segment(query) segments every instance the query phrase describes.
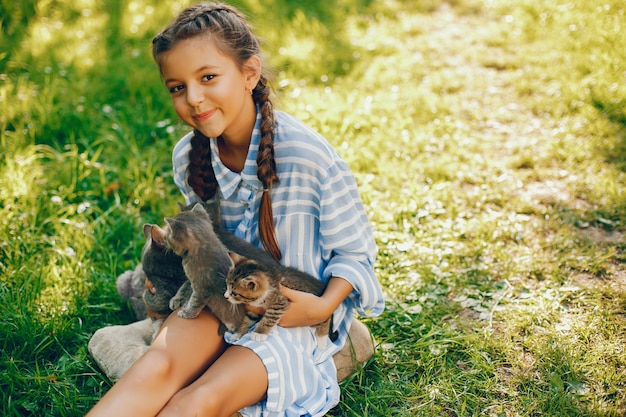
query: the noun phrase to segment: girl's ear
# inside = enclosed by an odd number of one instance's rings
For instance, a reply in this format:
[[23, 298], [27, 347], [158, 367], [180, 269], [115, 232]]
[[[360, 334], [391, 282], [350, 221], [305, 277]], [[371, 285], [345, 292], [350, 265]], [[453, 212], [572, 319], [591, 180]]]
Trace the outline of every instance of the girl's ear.
[[247, 90], [251, 91], [255, 88], [259, 81], [261, 76], [262, 70], [262, 62], [258, 56], [252, 56], [245, 62], [244, 66], [245, 86]]

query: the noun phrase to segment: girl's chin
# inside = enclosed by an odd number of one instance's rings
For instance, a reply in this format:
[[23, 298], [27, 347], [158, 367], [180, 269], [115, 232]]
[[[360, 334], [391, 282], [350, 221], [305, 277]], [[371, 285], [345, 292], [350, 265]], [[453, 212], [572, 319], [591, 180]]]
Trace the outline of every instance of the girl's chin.
[[212, 120], [202, 121], [195, 120], [188, 115], [186, 118], [181, 118], [188, 125], [195, 130], [197, 130], [205, 136], [209, 138], [215, 138], [219, 136], [223, 133], [223, 129], [220, 125], [222, 123], [216, 123]]
[[215, 138], [220, 136], [223, 132], [223, 131], [216, 129], [209, 129], [205, 127], [201, 126], [196, 126], [196, 129], [202, 133], [205, 136], [209, 138]]

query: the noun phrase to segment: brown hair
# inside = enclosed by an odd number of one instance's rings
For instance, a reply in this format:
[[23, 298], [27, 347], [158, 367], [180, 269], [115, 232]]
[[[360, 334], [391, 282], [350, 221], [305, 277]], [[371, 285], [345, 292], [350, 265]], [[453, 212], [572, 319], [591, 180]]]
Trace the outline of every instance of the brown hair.
[[[253, 56], [261, 57], [259, 41], [246, 21], [245, 16], [236, 9], [223, 3], [203, 3], [186, 8], [171, 24], [152, 40], [152, 51], [154, 60], [160, 68], [162, 55], [173, 48], [178, 41], [199, 36], [210, 36], [220, 51], [228, 55], [242, 68], [249, 58]], [[272, 186], [278, 182], [274, 152], [274, 137], [275, 121], [267, 74], [262, 73], [258, 83], [252, 92], [252, 97], [261, 108], [261, 138], [257, 158], [257, 175], [264, 188], [259, 211], [259, 236], [264, 247], [275, 259], [280, 260], [282, 256], [277, 240], [274, 228], [272, 206], [270, 195]], [[217, 190], [218, 185], [212, 166], [209, 139], [195, 129], [191, 142], [190, 161], [187, 174], [187, 181], [197, 195], [204, 201], [213, 197]]]

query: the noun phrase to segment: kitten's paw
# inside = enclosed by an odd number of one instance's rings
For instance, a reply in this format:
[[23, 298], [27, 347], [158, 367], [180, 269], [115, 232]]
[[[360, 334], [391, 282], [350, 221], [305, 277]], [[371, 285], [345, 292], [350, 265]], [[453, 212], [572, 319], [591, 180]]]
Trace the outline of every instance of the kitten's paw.
[[260, 333], [254, 332], [253, 331], [250, 335], [251, 339], [258, 342], [262, 342], [266, 340], [269, 337], [267, 336], [269, 335]]
[[177, 310], [179, 307], [183, 306], [183, 305], [185, 301], [183, 298], [174, 296], [170, 299], [169, 304], [170, 309], [173, 311]]
[[199, 311], [198, 311], [182, 309], [177, 312], [178, 316], [185, 319], [192, 319], [198, 316], [199, 315]]

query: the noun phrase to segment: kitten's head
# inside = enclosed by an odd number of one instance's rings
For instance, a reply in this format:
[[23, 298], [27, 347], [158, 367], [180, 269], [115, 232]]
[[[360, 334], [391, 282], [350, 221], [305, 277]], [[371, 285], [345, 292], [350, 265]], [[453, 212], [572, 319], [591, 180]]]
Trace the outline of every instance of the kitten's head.
[[224, 295], [227, 300], [234, 304], [252, 304], [264, 298], [270, 288], [270, 283], [266, 269], [263, 265], [235, 253], [228, 253], [233, 261], [232, 267], [230, 268], [226, 277], [226, 283], [227, 289]]
[[194, 206], [201, 205], [208, 215], [209, 215], [210, 219], [213, 224], [219, 224], [221, 221], [220, 209], [220, 205], [219, 199], [215, 198], [206, 201], [200, 202], [192, 203], [186, 206], [179, 202], [178, 204], [180, 211], [190, 211], [196, 207]]
[[147, 224], [143, 226], [143, 231], [146, 241], [142, 251], [142, 259], [143, 269], [149, 279], [153, 279], [156, 275], [161, 276], [167, 276], [176, 279], [179, 277], [185, 278], [181, 258], [173, 252], [168, 250], [166, 242], [167, 226], [163, 228], [152, 224]]
[[201, 204], [197, 204], [190, 210], [186, 210], [181, 212], [173, 218], [166, 217], [167, 226], [166, 242], [168, 247], [172, 249], [177, 254], [181, 256], [189, 252], [193, 252], [200, 247], [203, 241], [201, 237], [205, 234], [207, 230], [212, 229], [212, 225], [208, 214]]

